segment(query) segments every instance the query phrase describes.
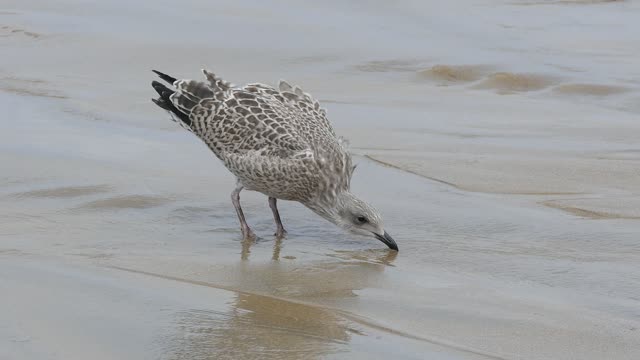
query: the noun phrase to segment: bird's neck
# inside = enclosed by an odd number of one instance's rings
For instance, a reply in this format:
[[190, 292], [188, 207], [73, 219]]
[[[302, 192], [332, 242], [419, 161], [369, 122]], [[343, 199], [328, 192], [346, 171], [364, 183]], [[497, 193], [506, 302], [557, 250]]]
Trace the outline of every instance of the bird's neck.
[[334, 196], [324, 196], [318, 197], [304, 204], [307, 207], [320, 216], [333, 223], [338, 225], [340, 217], [339, 215], [345, 204], [355, 197], [348, 189], [336, 193]]

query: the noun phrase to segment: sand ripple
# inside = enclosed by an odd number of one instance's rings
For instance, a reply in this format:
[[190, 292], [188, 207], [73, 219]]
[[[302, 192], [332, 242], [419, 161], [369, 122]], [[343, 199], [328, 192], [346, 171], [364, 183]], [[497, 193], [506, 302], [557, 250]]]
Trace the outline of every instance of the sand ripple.
[[530, 1], [516, 2], [515, 5], [551, 5], [555, 4], [570, 5], [580, 5], [599, 4], [604, 3], [623, 2], [627, 0], [541, 0], [539, 1]]
[[111, 209], [142, 209], [160, 206], [169, 202], [170, 200], [162, 197], [145, 195], [129, 195], [125, 196], [113, 197], [89, 202], [81, 206], [81, 208], [88, 209], [104, 210]]
[[555, 84], [557, 80], [555, 77], [539, 74], [517, 73], [507, 72], [499, 72], [492, 74], [483, 81], [474, 87], [478, 89], [491, 89], [496, 90], [500, 93], [525, 92], [541, 90]]
[[88, 186], [77, 186], [61, 187], [28, 191], [19, 193], [12, 195], [15, 197], [50, 198], [70, 198], [109, 192], [111, 187], [104, 185], [92, 185]]
[[0, 37], [25, 36], [23, 37], [26, 37], [36, 39], [42, 37], [42, 35], [41, 34], [25, 30], [26, 29], [16, 28], [11, 26], [5, 25], [1, 26], [0, 27]]
[[621, 86], [606, 85], [598, 84], [574, 83], [576, 84], [563, 84], [558, 86], [553, 89], [554, 93], [562, 94], [567, 95], [578, 95], [601, 96], [605, 96], [614, 95], [627, 92], [629, 91], [629, 89]]
[[446, 85], [460, 83], [465, 83], [477, 81], [484, 77], [491, 68], [490, 66], [480, 65], [433, 65], [431, 68], [419, 71], [418, 76], [422, 79], [435, 82], [442, 85]]
[[370, 61], [360, 64], [354, 66], [355, 69], [364, 72], [413, 72], [419, 70], [421, 61], [411, 60], [398, 59], [396, 60], [380, 60]]
[[613, 219], [617, 218], [624, 219], [640, 219], [640, 197], [629, 196], [622, 198], [590, 198], [568, 199], [563, 199], [544, 201], [543, 204], [547, 206], [568, 212], [577, 216], [595, 219]]
[[61, 99], [65, 99], [68, 97], [55, 90], [43, 88], [48, 86], [47, 82], [43, 80], [35, 79], [19, 78], [11, 76], [8, 76], [0, 78], [0, 90], [15, 94], [22, 95], [34, 96]]

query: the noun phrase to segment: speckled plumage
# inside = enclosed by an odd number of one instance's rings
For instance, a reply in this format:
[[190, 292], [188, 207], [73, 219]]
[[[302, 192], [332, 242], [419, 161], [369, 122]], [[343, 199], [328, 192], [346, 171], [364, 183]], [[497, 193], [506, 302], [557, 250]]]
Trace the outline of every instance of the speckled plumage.
[[171, 102], [184, 113], [189, 115], [191, 123], [187, 128], [202, 139], [246, 189], [254, 190], [279, 199], [307, 202], [318, 197], [329, 196], [339, 190], [348, 188], [352, 172], [350, 156], [342, 139], [338, 138], [326, 117], [326, 113], [313, 98], [298, 87], [292, 87], [284, 81], [280, 81], [278, 89], [262, 84], [251, 84], [240, 87], [233, 87], [208, 71], [204, 71], [208, 82], [189, 80], [177, 80], [173, 84], [177, 91], [170, 96]]
[[330, 221], [338, 215], [333, 210], [338, 211], [336, 204], [346, 199], [342, 194], [349, 194], [350, 181], [354, 168], [344, 139], [337, 136], [318, 102], [298, 87], [281, 80], [277, 88], [257, 83], [236, 87], [203, 69], [206, 81], [179, 80], [155, 71], [164, 80], [173, 85], [174, 91], [155, 81], [151, 83], [161, 97], [153, 101], [171, 113], [174, 120], [203, 140], [214, 153], [237, 178], [239, 186], [232, 195], [244, 233], [250, 231], [246, 225], [239, 203], [239, 191], [244, 188], [260, 192], [273, 199], [272, 209], [280, 232], [281, 226], [274, 199], [299, 201]]

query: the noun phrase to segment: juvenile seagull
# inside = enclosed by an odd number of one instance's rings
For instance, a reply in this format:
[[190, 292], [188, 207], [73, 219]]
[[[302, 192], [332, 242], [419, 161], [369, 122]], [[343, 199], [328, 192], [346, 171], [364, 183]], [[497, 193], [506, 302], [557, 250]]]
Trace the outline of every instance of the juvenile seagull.
[[156, 81], [151, 84], [160, 96], [152, 102], [170, 113], [173, 120], [200, 138], [237, 178], [237, 185], [230, 196], [238, 216], [244, 239], [256, 238], [246, 221], [239, 202], [241, 189], [257, 191], [266, 195], [277, 226], [276, 236], [282, 237], [286, 234], [277, 209], [276, 199], [298, 201], [325, 219], [350, 232], [376, 238], [394, 250], [398, 250], [397, 244], [384, 229], [381, 216], [377, 210], [350, 192], [350, 182], [354, 168], [351, 157], [346, 148], [346, 141], [336, 135], [319, 103], [297, 86], [293, 87], [284, 81], [280, 81], [277, 89], [267, 85], [255, 83], [240, 87], [234, 86], [208, 71], [202, 70], [207, 81], [179, 80], [158, 71], [152, 70], [163, 80], [172, 85], [173, 90]]

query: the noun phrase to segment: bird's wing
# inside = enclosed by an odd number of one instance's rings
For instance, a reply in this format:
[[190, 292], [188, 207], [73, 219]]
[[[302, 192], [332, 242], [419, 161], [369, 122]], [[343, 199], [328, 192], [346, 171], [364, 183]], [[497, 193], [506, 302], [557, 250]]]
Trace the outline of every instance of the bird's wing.
[[261, 94], [261, 98], [267, 100], [269, 105], [272, 106], [278, 116], [284, 119], [292, 132], [296, 132], [299, 138], [303, 139], [313, 148], [326, 145], [322, 143], [329, 142], [334, 143], [338, 140], [332, 127], [326, 116], [326, 110], [320, 107], [320, 103], [299, 87], [289, 85], [286, 81], [281, 80], [278, 85], [277, 89], [267, 85], [255, 83], [247, 85], [245, 89], [252, 92], [257, 92]]
[[208, 71], [203, 69], [207, 82], [182, 79], [177, 79], [171, 76], [155, 70], [153, 70], [160, 78], [174, 87], [170, 88], [156, 81], [151, 82], [153, 87], [157, 92], [160, 98], [151, 100], [158, 106], [168, 111], [171, 115], [173, 120], [179, 123], [183, 127], [190, 131], [200, 135], [204, 128], [208, 119], [214, 114], [224, 99], [228, 97], [231, 89], [232, 85]]
[[326, 116], [326, 111], [320, 107], [319, 103], [297, 86], [292, 86], [281, 80], [277, 88], [262, 84], [250, 84], [243, 87], [235, 87], [207, 70], [202, 70], [208, 81], [180, 80], [156, 71], [160, 78], [174, 86], [175, 90], [156, 82], [152, 84], [160, 96], [153, 102], [172, 113], [176, 121], [205, 141], [218, 157], [230, 154], [243, 154], [249, 152], [254, 152], [260, 155], [283, 158], [294, 158], [302, 153], [315, 153], [324, 148], [334, 148], [338, 140]]
[[266, 86], [259, 87], [254, 85], [249, 85], [244, 87], [232, 89], [227, 97], [219, 105], [207, 121], [206, 127], [201, 136], [217, 153], [226, 154], [243, 154], [249, 152], [255, 152], [262, 155], [284, 158], [295, 157], [297, 154], [312, 150], [309, 139], [301, 130], [298, 124], [305, 121], [300, 112], [288, 105], [285, 98], [278, 94], [274, 95], [268, 91]]
[[[174, 86], [175, 91], [157, 82], [151, 83], [160, 96], [154, 103], [171, 113], [177, 121], [201, 138], [225, 164], [247, 186], [266, 193], [274, 193], [267, 188], [279, 189], [292, 186], [294, 192], [302, 192], [302, 188], [334, 191], [339, 188], [348, 188], [353, 169], [345, 141], [337, 137], [318, 102], [298, 87], [281, 80], [277, 89], [264, 84], [250, 84], [243, 87], [236, 87], [203, 69], [207, 82], [180, 80], [156, 71], [160, 78]], [[277, 198], [290, 198], [285, 193]], [[270, 181], [263, 182], [265, 175]]]
[[225, 165], [240, 181], [248, 189], [258, 191], [280, 199], [287, 200], [304, 201], [313, 197], [318, 187], [320, 175], [317, 162], [311, 153], [302, 152], [292, 157], [286, 158], [268, 155], [255, 151], [251, 151], [243, 153], [227, 153], [223, 158]]

